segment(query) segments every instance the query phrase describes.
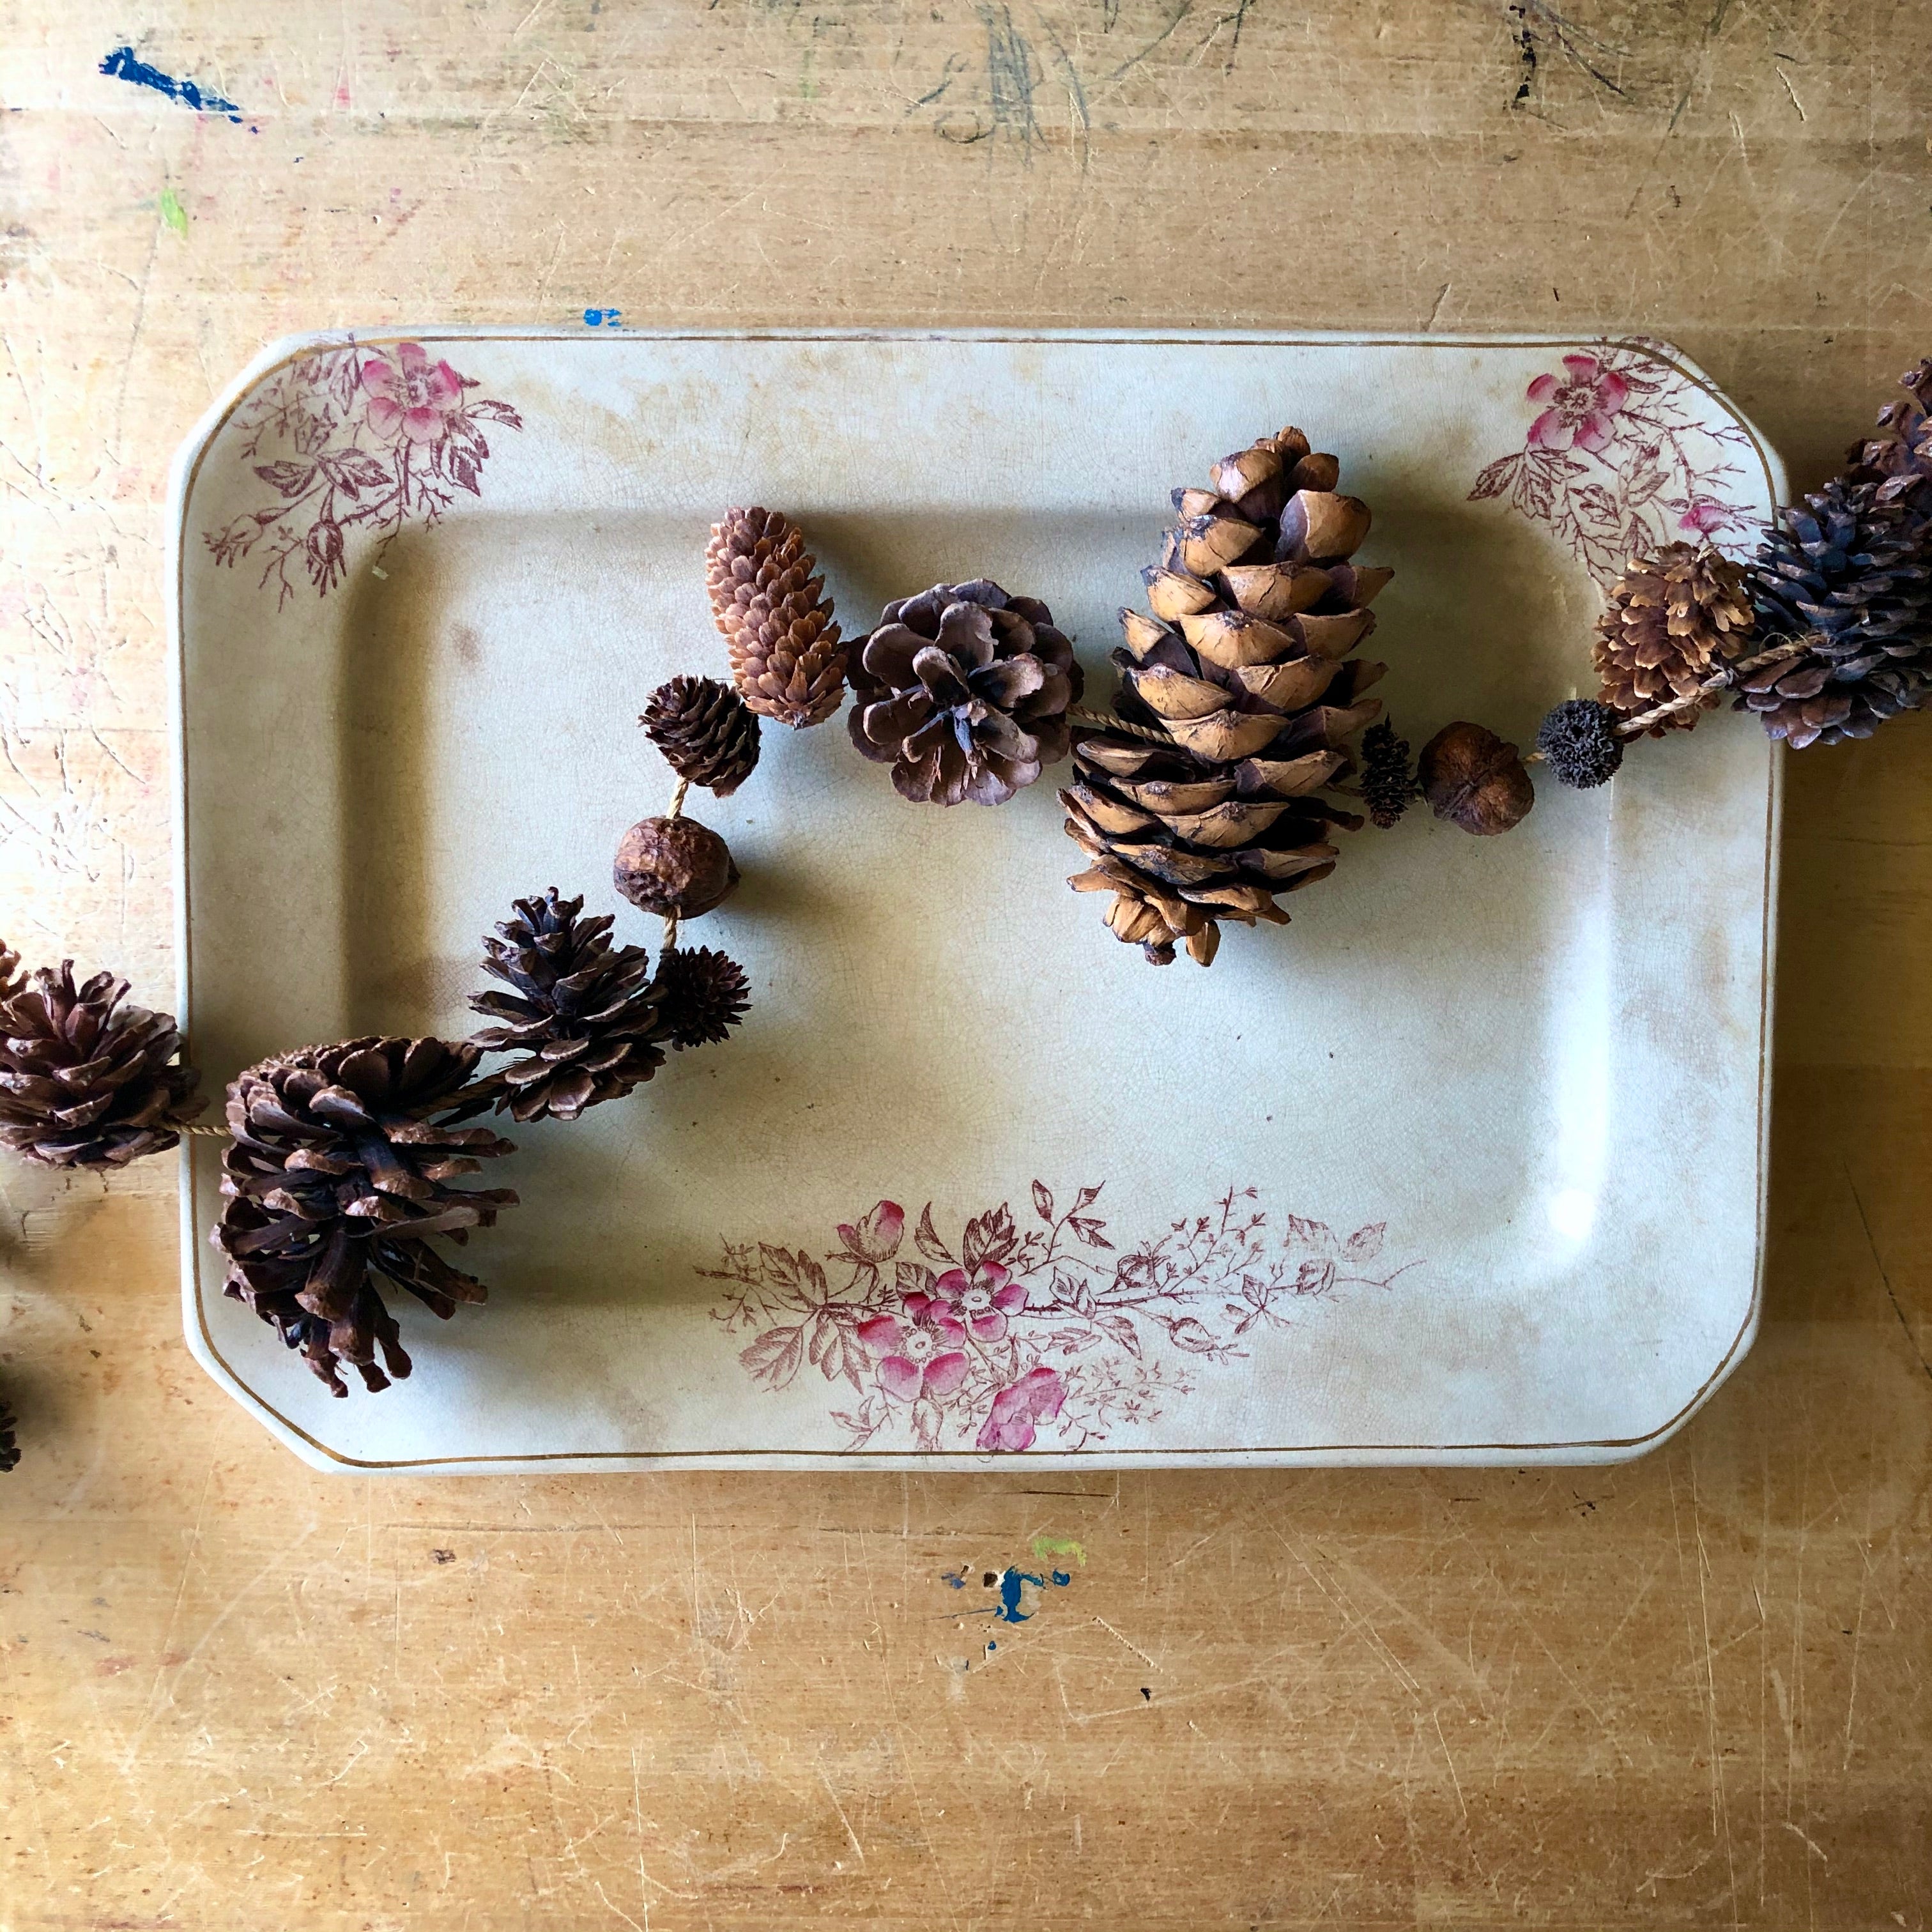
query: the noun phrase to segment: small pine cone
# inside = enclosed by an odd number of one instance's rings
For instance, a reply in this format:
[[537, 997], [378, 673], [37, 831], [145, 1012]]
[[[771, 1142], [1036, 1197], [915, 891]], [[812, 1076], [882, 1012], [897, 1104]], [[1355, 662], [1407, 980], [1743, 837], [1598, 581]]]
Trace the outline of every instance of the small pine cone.
[[[1636, 556], [1610, 593], [1608, 606], [1599, 620], [1594, 657], [1601, 686], [1601, 700], [1623, 718], [1630, 718], [1676, 698], [1689, 698], [1724, 662], [1744, 655], [1755, 622], [1743, 570], [1711, 548], [1676, 542], [1648, 557]], [[1703, 693], [1696, 704], [1647, 728], [1652, 736], [1693, 727], [1702, 712], [1718, 704], [1719, 692]]]
[[16, 1421], [10, 1407], [3, 1400], [0, 1400], [0, 1472], [10, 1472], [19, 1464], [20, 1455], [16, 1434]]
[[652, 693], [639, 722], [680, 778], [709, 789], [721, 798], [734, 792], [755, 768], [760, 751], [758, 718], [734, 689], [714, 680], [682, 676], [674, 677]]
[[1360, 742], [1364, 767], [1360, 789], [1372, 821], [1382, 830], [1391, 827], [1401, 818], [1408, 804], [1421, 795], [1410, 763], [1408, 742], [1397, 738], [1390, 724], [1384, 720], [1369, 727]]
[[518, 1199], [513, 1190], [464, 1190], [448, 1184], [513, 1147], [488, 1128], [455, 1126], [452, 1103], [474, 1071], [482, 1049], [474, 1042], [369, 1036], [271, 1059], [244, 1071], [227, 1089], [226, 1121], [233, 1138], [223, 1156], [224, 1207], [212, 1238], [228, 1260], [226, 1292], [272, 1324], [337, 1397], [347, 1394], [338, 1366], [351, 1364], [372, 1393], [410, 1375], [411, 1364], [376, 1285], [383, 1278], [413, 1294], [441, 1318], [487, 1297], [482, 1282], [453, 1268], [430, 1244], [439, 1234], [459, 1244]]
[[[203, 1110], [195, 1070], [176, 1063], [182, 1044], [173, 1018], [122, 1004], [128, 985], [103, 972], [76, 987], [70, 961], [58, 969], [40, 969], [0, 996], [0, 1144], [43, 1164], [64, 1167], [116, 1167], [178, 1145], [179, 1127]], [[0, 964], [0, 981], [10, 981], [16, 958], [8, 951]]]
[[1070, 639], [1054, 626], [1050, 609], [1038, 599], [1010, 595], [984, 579], [933, 588], [885, 606], [879, 626], [860, 641], [851, 672], [855, 698], [848, 728], [855, 747], [869, 760], [892, 764], [895, 788], [914, 802], [1002, 804], [1040, 776], [1043, 764], [1066, 758], [1072, 740], [1066, 710], [1082, 696], [1084, 678]]
[[755, 507], [731, 509], [714, 526], [706, 552], [707, 578], [715, 619], [726, 640], [734, 681], [751, 710], [797, 729], [820, 723], [836, 712], [843, 700], [847, 657], [830, 601], [799, 529], [782, 514]]
[[680, 1050], [724, 1040], [750, 1006], [748, 980], [742, 969], [725, 954], [708, 948], [691, 950], [679, 947], [662, 955], [655, 984], [670, 1044]]
[[518, 1050], [529, 1055], [502, 1070], [507, 1089], [494, 1103], [520, 1124], [546, 1116], [573, 1120], [587, 1107], [628, 1094], [663, 1064], [663, 1026], [644, 950], [636, 946], [612, 947], [610, 914], [581, 920], [582, 897], [562, 900], [554, 886], [544, 896], [515, 901], [518, 916], [497, 926], [500, 938], [484, 939], [484, 970], [513, 988], [509, 994], [492, 988], [472, 997], [472, 1010], [505, 1022], [473, 1035], [474, 1043], [490, 1051]]

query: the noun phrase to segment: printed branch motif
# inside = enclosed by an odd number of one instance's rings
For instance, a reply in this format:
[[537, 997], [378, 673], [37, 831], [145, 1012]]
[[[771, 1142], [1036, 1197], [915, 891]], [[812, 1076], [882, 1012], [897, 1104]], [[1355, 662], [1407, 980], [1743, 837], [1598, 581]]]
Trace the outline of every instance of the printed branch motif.
[[1754, 538], [1760, 516], [1739, 499], [1750, 439], [1740, 424], [1709, 414], [1697, 389], [1641, 338], [1599, 343], [1562, 358], [1562, 371], [1540, 374], [1527, 386], [1526, 399], [1538, 407], [1521, 449], [1493, 460], [1478, 476], [1468, 500], [1502, 498], [1510, 508], [1549, 526], [1601, 586], [1614, 583], [1632, 557], [1673, 542]]
[[905, 1210], [890, 1200], [836, 1230], [838, 1245], [818, 1256], [764, 1242], [724, 1243], [720, 1265], [700, 1275], [729, 1284], [712, 1318], [747, 1340], [739, 1359], [753, 1380], [776, 1390], [809, 1369], [856, 1392], [857, 1401], [830, 1412], [854, 1449], [880, 1441], [924, 1450], [1026, 1450], [1049, 1432], [1052, 1448], [1076, 1450], [1106, 1441], [1116, 1427], [1148, 1425], [1195, 1390], [1197, 1366], [1240, 1359], [1252, 1330], [1290, 1327], [1290, 1310], [1354, 1287], [1388, 1288], [1411, 1267], [1378, 1271], [1386, 1224], [1370, 1223], [1341, 1238], [1324, 1223], [1290, 1214], [1276, 1228], [1252, 1188], [1230, 1189], [1208, 1213], [1171, 1222], [1165, 1231], [1123, 1252], [1094, 1210], [1102, 1185], [1082, 1186], [1065, 1207], [1036, 1179], [1023, 1226], [1006, 1202], [970, 1217], [955, 1241], [940, 1237], [928, 1202], [908, 1239]]
[[520, 430], [522, 418], [507, 403], [471, 394], [480, 385], [411, 341], [366, 351], [350, 342], [302, 356], [265, 383], [238, 411], [236, 422], [244, 436], [239, 454], [274, 496], [203, 538], [218, 564], [233, 566], [245, 556], [261, 560], [260, 585], [276, 584], [279, 609], [296, 591], [292, 565], [325, 597], [344, 575], [347, 532], [360, 529], [376, 536], [378, 561], [392, 540], [412, 521], [433, 527], [463, 491], [480, 496], [482, 470], [490, 455], [485, 423]]

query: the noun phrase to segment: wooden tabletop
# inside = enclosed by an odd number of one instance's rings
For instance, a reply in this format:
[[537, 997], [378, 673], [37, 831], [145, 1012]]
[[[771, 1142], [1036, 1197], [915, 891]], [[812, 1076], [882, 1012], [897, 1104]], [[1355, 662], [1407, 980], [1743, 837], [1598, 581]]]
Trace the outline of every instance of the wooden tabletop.
[[[101, 1180], [0, 1167], [0, 1379], [20, 1414], [24, 1460], [0, 1485], [0, 1924], [9, 1928], [976, 1928], [1924, 1927], [1932, 1905], [1932, 722], [1912, 718], [1868, 743], [1790, 760], [1778, 958], [1775, 1143], [1765, 1326], [1751, 1358], [1686, 1431], [1640, 1462], [1607, 1470], [359, 1480], [303, 1468], [206, 1379], [180, 1339], [172, 1162]], [[161, 563], [165, 465], [190, 422], [261, 343], [287, 332], [349, 323], [1191, 325], [1652, 332], [1712, 370], [1813, 487], [1932, 335], [1927, 6], [1888, 0], [368, 0], [272, 8], [238, 0], [3, 0], [0, 137], [0, 931], [27, 956], [114, 963], [163, 1006], [173, 984]], [[984, 1582], [1040, 1550], [1070, 1579], [996, 1631]]]

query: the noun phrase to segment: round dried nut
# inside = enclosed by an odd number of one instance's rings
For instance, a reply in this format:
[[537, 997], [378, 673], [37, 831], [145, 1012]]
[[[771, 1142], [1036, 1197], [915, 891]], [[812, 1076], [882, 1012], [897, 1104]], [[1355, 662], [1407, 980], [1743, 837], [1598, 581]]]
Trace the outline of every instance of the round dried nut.
[[740, 877], [726, 843], [717, 833], [691, 818], [651, 817], [632, 826], [621, 841], [614, 868], [614, 884], [626, 899], [646, 912], [665, 918], [695, 919], [717, 907], [739, 884]]
[[1418, 775], [1424, 794], [1438, 818], [1452, 821], [1471, 833], [1484, 836], [1506, 832], [1520, 823], [1534, 804], [1534, 788], [1516, 747], [1478, 724], [1460, 720], [1447, 725], [1425, 746], [1418, 758]]

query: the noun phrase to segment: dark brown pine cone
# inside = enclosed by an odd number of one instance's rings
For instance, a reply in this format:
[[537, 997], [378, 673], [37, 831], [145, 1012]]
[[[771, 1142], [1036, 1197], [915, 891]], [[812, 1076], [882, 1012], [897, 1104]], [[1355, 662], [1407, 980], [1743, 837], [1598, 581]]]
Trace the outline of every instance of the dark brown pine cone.
[[10, 1472], [18, 1465], [20, 1456], [16, 1433], [16, 1420], [9, 1406], [3, 1400], [0, 1400], [0, 1472]]
[[613, 950], [611, 915], [581, 920], [582, 897], [562, 900], [554, 886], [542, 896], [514, 901], [518, 916], [498, 926], [500, 938], [484, 939], [484, 969], [514, 989], [508, 994], [492, 988], [472, 996], [472, 1010], [503, 1022], [473, 1035], [474, 1044], [491, 1051], [520, 1051], [529, 1055], [499, 1070], [507, 1087], [494, 1102], [520, 1124], [548, 1115], [572, 1120], [589, 1106], [627, 1094], [663, 1064], [664, 1029], [645, 950], [633, 945]]
[[679, 777], [708, 788], [721, 798], [734, 792], [755, 767], [760, 752], [759, 719], [734, 689], [712, 679], [679, 676], [654, 691], [639, 722]]
[[707, 579], [716, 622], [726, 640], [734, 681], [750, 709], [795, 728], [817, 724], [835, 712], [842, 700], [847, 656], [830, 603], [800, 530], [782, 514], [756, 508], [730, 509], [713, 528], [706, 552]]
[[[34, 1160], [61, 1167], [116, 1167], [178, 1144], [178, 1128], [204, 1110], [194, 1069], [174, 1063], [182, 1045], [172, 1017], [122, 1004], [128, 985], [104, 972], [76, 986], [69, 961], [57, 970], [45, 968], [0, 991], [0, 1143]], [[10, 982], [18, 957], [8, 951], [0, 964], [0, 982]]]
[[[1603, 703], [1624, 719], [1678, 697], [1688, 697], [1724, 663], [1748, 655], [1755, 621], [1743, 570], [1712, 548], [1675, 542], [1647, 556], [1635, 556], [1609, 594], [1606, 608], [1599, 617], [1593, 654]], [[1646, 728], [1652, 737], [1694, 726], [1702, 712], [1718, 704], [1720, 693], [1705, 693], [1698, 703]]]
[[1880, 485], [1836, 479], [1781, 513], [1782, 523], [1768, 530], [1748, 573], [1760, 623], [1756, 647], [1761, 652], [1784, 640], [1806, 640], [1804, 652], [1744, 676], [1736, 707], [1757, 713], [1768, 736], [1784, 738], [1792, 748], [1869, 736], [1888, 717], [1923, 707], [1932, 697], [1932, 560], [1927, 557], [1923, 526], [1904, 502], [1880, 500]]
[[879, 626], [857, 644], [850, 674], [855, 696], [848, 728], [855, 746], [870, 760], [892, 764], [894, 784], [902, 796], [917, 802], [1003, 803], [1038, 778], [1044, 764], [1065, 758], [1071, 740], [1066, 710], [1080, 698], [1084, 682], [1070, 639], [1054, 626], [1048, 607], [1036, 598], [1009, 596], [997, 584], [980, 580], [934, 588], [886, 606]]
[[232, 1142], [223, 1155], [224, 1208], [212, 1238], [229, 1260], [226, 1292], [272, 1323], [336, 1396], [346, 1394], [338, 1365], [350, 1363], [372, 1393], [410, 1373], [410, 1363], [376, 1283], [386, 1277], [446, 1319], [458, 1303], [484, 1300], [483, 1284], [451, 1266], [430, 1243], [433, 1235], [464, 1244], [471, 1228], [490, 1226], [514, 1192], [460, 1189], [448, 1184], [512, 1148], [488, 1127], [456, 1127], [443, 1118], [473, 1072], [482, 1049], [473, 1042], [370, 1036], [273, 1058], [244, 1071], [228, 1088], [226, 1117]]
[[662, 954], [655, 983], [670, 1044], [681, 1049], [724, 1040], [750, 1006], [748, 981], [742, 968], [720, 951], [677, 948]]
[[1421, 794], [1410, 761], [1408, 742], [1397, 737], [1390, 723], [1384, 719], [1367, 728], [1360, 740], [1363, 769], [1360, 788], [1371, 820], [1378, 828], [1390, 829], [1399, 821], [1409, 804]]
[[1855, 442], [1848, 451], [1844, 482], [1874, 484], [1876, 502], [1903, 502], [1916, 519], [1932, 519], [1932, 490], [1924, 487], [1932, 472], [1932, 358], [1927, 358], [1899, 379], [1906, 397], [1884, 405], [1877, 417], [1878, 436]]

